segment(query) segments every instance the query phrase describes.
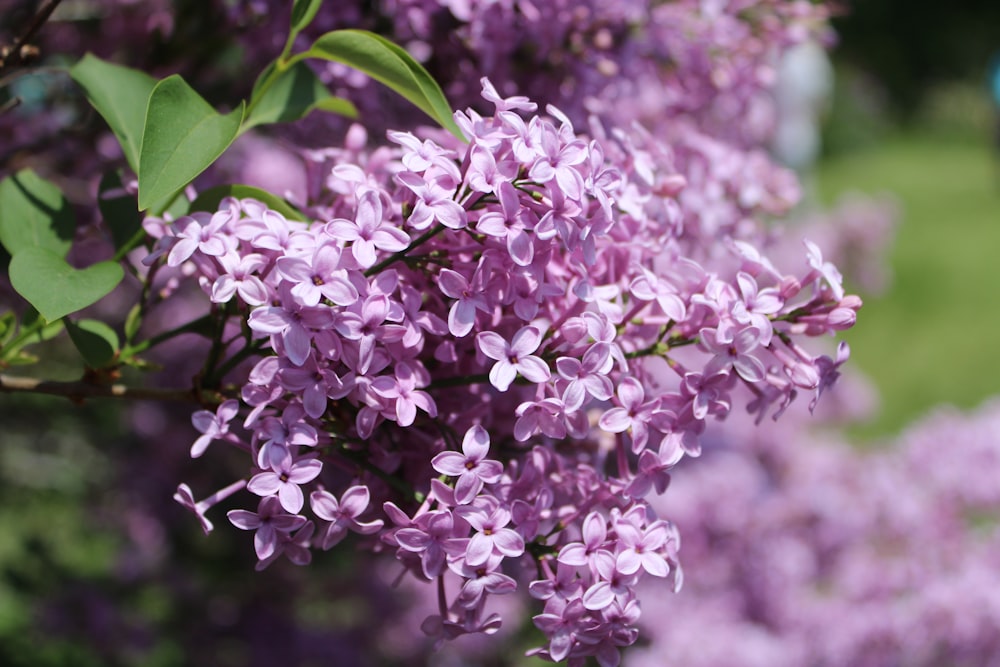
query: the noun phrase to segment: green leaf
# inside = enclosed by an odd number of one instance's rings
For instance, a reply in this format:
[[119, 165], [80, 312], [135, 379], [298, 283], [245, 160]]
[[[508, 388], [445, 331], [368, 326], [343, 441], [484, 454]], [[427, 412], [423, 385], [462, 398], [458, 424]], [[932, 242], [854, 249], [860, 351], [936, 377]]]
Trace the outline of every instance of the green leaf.
[[144, 210], [182, 189], [221, 155], [237, 136], [244, 113], [244, 104], [226, 115], [220, 115], [178, 75], [173, 75], [159, 82], [150, 94], [145, 119], [139, 162], [139, 209]]
[[191, 211], [191, 202], [182, 190], [172, 197], [158, 202], [150, 208], [154, 211], [159, 211], [168, 214], [175, 220], [187, 214]]
[[37, 344], [54, 338], [62, 332], [63, 328], [62, 319], [51, 322], [45, 321], [35, 308], [29, 307], [22, 313], [19, 331], [19, 335], [13, 339], [13, 345], [7, 346], [12, 340], [7, 339], [4, 344], [5, 348], [0, 355], [4, 362], [10, 364], [25, 364], [38, 362], [38, 358], [24, 351], [24, 347]]
[[239, 199], [251, 198], [261, 202], [271, 209], [281, 214], [287, 219], [301, 221], [307, 221], [307, 216], [285, 200], [262, 189], [247, 185], [234, 184], [214, 187], [202, 192], [191, 205], [191, 211], [203, 211], [214, 212], [218, 210], [220, 202], [226, 197], [233, 197]]
[[113, 290], [125, 276], [120, 265], [111, 261], [100, 262], [84, 269], [77, 269], [71, 266], [60, 256], [46, 249], [34, 247], [21, 250], [12, 256], [9, 269], [10, 279], [14, 289], [39, 311], [47, 321], [52, 322], [94, 303]]
[[463, 135], [452, 118], [452, 109], [439, 86], [425, 69], [403, 49], [389, 40], [370, 32], [358, 30], [340, 30], [323, 34], [303, 56], [340, 62], [361, 71], [394, 90], [419, 108], [439, 124], [464, 141]]
[[39, 362], [38, 356], [24, 351], [20, 351], [14, 356], [4, 361], [11, 366], [18, 366], [31, 365]]
[[17, 326], [17, 318], [13, 311], [6, 311], [0, 318], [0, 348], [7, 344], [13, 337], [16, 332]]
[[69, 70], [71, 78], [82, 87], [91, 104], [105, 120], [117, 138], [132, 170], [138, 173], [144, 124], [148, 99], [157, 82], [154, 78], [143, 72], [104, 61], [88, 53]]
[[291, 18], [291, 31], [293, 35], [298, 33], [309, 25], [317, 13], [321, 5], [323, 0], [295, 0], [292, 11]]
[[292, 122], [303, 118], [316, 108], [353, 118], [357, 118], [357, 110], [352, 103], [344, 99], [333, 96], [310, 68], [303, 62], [299, 62], [278, 76], [259, 97], [252, 98], [249, 106], [250, 110], [243, 130], [262, 124]]
[[75, 217], [67, 200], [57, 186], [39, 177], [29, 168], [4, 179], [0, 184], [0, 242], [12, 256], [24, 248], [37, 247], [44, 248], [62, 257], [69, 252], [75, 229]]
[[25, 344], [34, 344], [53, 339], [63, 331], [63, 325], [62, 320], [46, 321], [34, 307], [30, 307], [23, 313], [21, 325], [22, 329], [34, 328], [41, 321], [42, 327], [29, 334], [26, 339]]
[[126, 342], [131, 342], [138, 332], [141, 325], [142, 305], [138, 303], [132, 307], [127, 315], [124, 325], [125, 338]]
[[98, 206], [106, 226], [111, 235], [115, 248], [120, 249], [126, 247], [141, 229], [141, 216], [137, 210], [135, 197], [127, 192], [123, 186], [120, 172], [110, 171], [105, 173], [99, 185]]
[[95, 369], [104, 367], [114, 360], [118, 352], [120, 344], [116, 333], [109, 325], [97, 320], [85, 319], [74, 322], [67, 318], [64, 323], [70, 338], [88, 366]]

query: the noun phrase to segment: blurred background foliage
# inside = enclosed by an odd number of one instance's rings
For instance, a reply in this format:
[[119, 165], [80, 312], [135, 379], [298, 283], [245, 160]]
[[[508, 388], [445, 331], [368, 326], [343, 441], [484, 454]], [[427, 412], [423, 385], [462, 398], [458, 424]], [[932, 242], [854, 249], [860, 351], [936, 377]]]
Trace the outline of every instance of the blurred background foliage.
[[888, 262], [894, 279], [885, 294], [868, 294], [856, 328], [844, 336], [852, 344], [853, 362], [874, 381], [883, 402], [873, 421], [852, 431], [863, 439], [890, 435], [935, 405], [946, 403], [969, 409], [1000, 390], [1000, 360], [991, 352], [1000, 322], [1000, 299], [995, 258], [1000, 242], [1000, 108], [989, 92], [989, 72], [1000, 60], [1000, 4], [986, 0], [967, 0], [947, 6], [923, 1], [870, 0], [850, 3], [834, 23], [839, 39], [833, 54], [836, 71], [836, 88], [824, 126], [824, 157], [814, 174], [823, 201], [830, 204], [846, 192], [889, 193], [898, 204], [901, 216]]
[[[393, 621], [379, 605], [390, 581], [358, 581], [351, 573], [349, 548], [328, 553], [307, 571], [285, 564], [255, 575], [247, 536], [225, 529], [205, 540], [194, 519], [169, 500], [180, 479], [207, 489], [227, 482], [185, 458], [193, 436], [188, 411], [139, 406], [138, 412], [98, 401], [75, 407], [55, 398], [1, 395], [0, 406], [0, 666], [23, 667], [122, 665], [301, 665], [372, 664], [349, 654], [349, 646], [383, 646], [387, 652], [375, 661], [390, 665], [398, 658], [379, 635]], [[839, 40], [833, 56], [837, 75], [836, 91], [825, 120], [823, 158], [812, 175], [822, 201], [832, 203], [846, 192], [891, 193], [903, 214], [891, 255], [892, 285], [883, 295], [868, 295], [856, 329], [848, 333], [856, 366], [875, 382], [883, 404], [874, 421], [857, 428], [859, 440], [890, 435], [930, 407], [945, 402], [968, 408], [997, 393], [1000, 362], [995, 352], [1000, 313], [995, 257], [1000, 246], [1000, 164], [993, 138], [998, 115], [985, 82], [990, 60], [1000, 49], [1000, 4], [993, 0], [963, 0], [946, 6], [927, 0], [856, 0], [834, 21]], [[238, 70], [242, 54], [212, 49], [211, 27], [220, 2], [178, 1], [180, 36], [170, 45], [153, 41], [134, 65], [151, 70], [175, 57], [169, 50], [183, 44], [187, 66]], [[5, 40], [37, 3], [0, 1], [0, 34]], [[145, 442], [172, 432], [180, 445], [173, 451], [151, 450]], [[480, 664], [499, 664], [524, 648], [506, 645]], [[278, 647], [262, 639], [279, 632], [288, 638]], [[202, 90], [212, 100], [226, 91]], [[331, 632], [341, 632], [343, 641], [329, 642]], [[184, 651], [202, 645], [197, 657]]]

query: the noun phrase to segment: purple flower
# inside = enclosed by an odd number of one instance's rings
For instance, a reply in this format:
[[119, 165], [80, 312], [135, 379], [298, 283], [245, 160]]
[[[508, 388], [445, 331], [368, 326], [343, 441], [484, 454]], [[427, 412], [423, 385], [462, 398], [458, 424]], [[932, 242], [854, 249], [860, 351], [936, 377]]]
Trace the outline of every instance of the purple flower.
[[442, 293], [451, 298], [457, 300], [450, 308], [448, 316], [448, 327], [452, 335], [460, 338], [466, 336], [472, 329], [475, 322], [477, 310], [488, 314], [491, 310], [482, 292], [482, 275], [480, 268], [476, 270], [471, 283], [462, 275], [452, 270], [443, 268], [438, 275], [438, 284]]
[[223, 270], [212, 285], [211, 292], [211, 300], [216, 303], [225, 303], [232, 299], [234, 294], [238, 294], [245, 303], [252, 306], [258, 306], [268, 302], [271, 293], [261, 279], [254, 274], [264, 269], [267, 263], [266, 258], [259, 254], [253, 253], [242, 256], [234, 252], [229, 252], [216, 258]]
[[410, 172], [403, 172], [395, 176], [398, 181], [418, 196], [413, 210], [406, 222], [415, 229], [422, 230], [431, 226], [435, 221], [452, 229], [461, 229], [467, 225], [466, 211], [452, 197], [455, 187], [450, 176], [429, 179]]
[[356, 371], [362, 375], [368, 373], [374, 360], [377, 342], [394, 342], [402, 340], [407, 332], [406, 327], [386, 322], [393, 308], [393, 304], [385, 294], [372, 294], [355, 304], [350, 311], [341, 314], [334, 327], [344, 338], [357, 342], [358, 356]]
[[647, 495], [651, 488], [655, 488], [656, 492], [661, 495], [665, 492], [670, 480], [669, 470], [682, 458], [684, 451], [677, 443], [680, 437], [670, 434], [661, 441], [659, 453], [655, 453], [649, 449], [643, 450], [640, 454], [638, 462], [638, 472], [625, 489], [625, 493], [632, 498], [641, 498]]
[[555, 361], [559, 376], [568, 381], [562, 395], [566, 411], [570, 412], [581, 408], [589, 395], [599, 400], [608, 400], [613, 396], [614, 388], [611, 380], [607, 375], [612, 368], [611, 347], [606, 343], [596, 343], [590, 347], [584, 355], [582, 361], [572, 357], [561, 357]]
[[474, 567], [484, 564], [492, 555], [497, 554], [507, 557], [517, 557], [524, 553], [525, 545], [523, 538], [515, 531], [506, 527], [511, 518], [510, 511], [500, 505], [490, 512], [481, 507], [466, 505], [456, 510], [468, 523], [475, 532], [469, 540], [465, 554], [467, 563]]
[[278, 532], [277, 537], [277, 542], [273, 553], [265, 559], [259, 560], [255, 567], [256, 572], [262, 571], [283, 555], [296, 565], [303, 566], [308, 565], [312, 559], [312, 553], [310, 549], [312, 537], [316, 525], [311, 521], [307, 521], [296, 533]]
[[525, 442], [532, 436], [540, 432], [551, 438], [563, 438], [567, 435], [566, 418], [566, 407], [560, 399], [551, 397], [536, 401], [527, 401], [519, 405], [515, 412], [517, 419], [514, 426], [514, 438], [520, 442]]
[[283, 508], [292, 513], [299, 513], [304, 503], [304, 497], [300, 485], [308, 483], [318, 476], [323, 466], [322, 462], [314, 458], [295, 458], [286, 451], [282, 457], [280, 449], [274, 448], [274, 457], [280, 460], [270, 462], [272, 469], [261, 472], [253, 476], [247, 486], [248, 490], [260, 496], [271, 496], [276, 494]]
[[431, 419], [437, 416], [437, 408], [432, 398], [425, 392], [417, 389], [417, 382], [418, 376], [405, 362], [399, 362], [395, 369], [395, 378], [387, 376], [379, 376], [372, 381], [370, 387], [371, 391], [382, 398], [391, 402], [395, 419], [400, 426], [410, 426], [414, 422], [418, 408], [425, 411]]
[[462, 454], [450, 451], [442, 452], [436, 455], [431, 462], [434, 469], [443, 474], [458, 478], [455, 484], [455, 499], [458, 504], [468, 504], [473, 500], [486, 483], [494, 483], [500, 480], [503, 472], [503, 465], [496, 461], [485, 458], [488, 453], [490, 441], [489, 435], [481, 425], [475, 425], [466, 432], [462, 446]]
[[311, 356], [301, 367], [289, 366], [279, 370], [278, 376], [283, 387], [302, 396], [302, 404], [306, 414], [314, 419], [319, 419], [326, 411], [328, 399], [338, 399], [347, 396], [352, 388], [352, 378], [348, 377], [346, 382], [340, 377], [326, 364], [320, 365]]
[[459, 556], [464, 554], [469, 540], [464, 536], [468, 534], [468, 524], [462, 519], [457, 517], [447, 510], [437, 510], [422, 514], [413, 520], [411, 527], [401, 528], [394, 533], [394, 537], [401, 550], [420, 555], [422, 573], [430, 580], [444, 573], [447, 555]]
[[548, 649], [549, 657], [556, 662], [560, 662], [568, 657], [577, 639], [577, 635], [581, 630], [588, 613], [579, 598], [574, 600], [564, 601], [560, 598], [553, 598], [545, 608], [545, 613], [534, 616], [532, 621], [549, 639]]
[[457, 597], [456, 602], [467, 610], [479, 605], [487, 593], [500, 595], [510, 593], [516, 590], [517, 585], [514, 579], [497, 571], [503, 559], [503, 555], [495, 554], [487, 558], [485, 563], [475, 566], [470, 565], [464, 558], [449, 563], [449, 568], [466, 579]]
[[562, 547], [557, 558], [559, 563], [572, 566], [587, 566], [595, 571], [596, 565], [596, 559], [600, 553], [607, 553], [607, 520], [600, 514], [596, 512], [590, 512], [584, 520], [582, 528], [582, 542], [572, 542]]
[[202, 410], [194, 413], [191, 418], [192, 424], [202, 435], [198, 437], [192, 446], [190, 454], [193, 459], [201, 456], [212, 441], [222, 439], [228, 434], [229, 423], [237, 414], [239, 407], [239, 402], [233, 398], [219, 405], [215, 413], [206, 410]]
[[842, 285], [843, 278], [840, 272], [832, 263], [824, 261], [820, 248], [811, 241], [804, 240], [807, 250], [808, 261], [812, 270], [802, 283], [807, 283], [813, 280], [823, 279], [829, 286], [835, 299], [839, 301], [845, 297]]
[[321, 532], [321, 545], [324, 550], [330, 549], [344, 538], [349, 530], [365, 535], [370, 535], [381, 529], [384, 523], [382, 518], [366, 522], [357, 521], [359, 517], [366, 511], [370, 502], [370, 492], [368, 486], [358, 485], [346, 489], [339, 501], [332, 494], [325, 490], [315, 490], [310, 496], [310, 505], [314, 513], [323, 520], [330, 522]]
[[206, 536], [213, 530], [213, 524], [205, 516], [205, 512], [213, 506], [246, 486], [245, 480], [238, 480], [201, 501], [196, 502], [189, 486], [183, 483], [179, 485], [173, 497], [174, 500], [196, 515]]
[[264, 560], [273, 555], [279, 543], [279, 533], [290, 533], [302, 527], [306, 522], [305, 517], [284, 512], [278, 498], [274, 496], [268, 496], [260, 500], [257, 513], [244, 510], [231, 510], [227, 515], [232, 524], [241, 530], [255, 530], [254, 543], [255, 549], [258, 559]]
[[644, 267], [642, 267], [642, 274], [634, 279], [630, 285], [630, 291], [638, 299], [645, 301], [655, 301], [669, 318], [676, 322], [684, 321], [686, 311], [684, 303], [669, 280], [663, 279]]
[[765, 378], [766, 372], [764, 365], [753, 353], [760, 346], [763, 333], [754, 326], [746, 326], [736, 331], [730, 328], [702, 329], [699, 334], [702, 347], [714, 356], [705, 367], [705, 375], [709, 376], [733, 370], [748, 382], [760, 382]]
[[535, 326], [528, 326], [519, 330], [509, 343], [498, 334], [490, 331], [477, 334], [477, 345], [484, 355], [496, 361], [489, 373], [489, 378], [492, 385], [502, 392], [506, 391], [519, 373], [531, 382], [540, 383], [549, 380], [551, 375], [548, 367], [542, 359], [531, 354], [538, 348], [541, 342], [541, 333]]
[[199, 212], [179, 219], [171, 226], [175, 239], [167, 257], [167, 266], [177, 267], [198, 251], [205, 255], [218, 257], [225, 254], [232, 244], [230, 238], [223, 232], [223, 228], [230, 219], [232, 214], [229, 210], [221, 210], [214, 214]]
[[317, 306], [323, 297], [340, 306], [350, 306], [360, 298], [356, 287], [349, 281], [347, 273], [341, 266], [341, 251], [339, 247], [332, 244], [318, 246], [311, 256], [284, 256], [279, 258], [276, 263], [278, 274], [293, 284], [289, 292], [297, 302], [308, 307]]
[[329, 236], [339, 240], [352, 243], [351, 250], [355, 259], [361, 267], [366, 269], [377, 263], [376, 249], [392, 252], [397, 252], [406, 248], [410, 242], [409, 236], [400, 229], [388, 224], [383, 216], [383, 207], [378, 191], [367, 189], [358, 198], [357, 212], [354, 221], [340, 218], [334, 219], [327, 223], [324, 230]]
[[598, 422], [601, 428], [611, 433], [631, 432], [633, 444], [633, 451], [638, 452], [644, 447], [648, 439], [649, 431], [649, 425], [660, 405], [660, 400], [656, 398], [650, 401], [645, 401], [645, 390], [637, 379], [630, 377], [625, 377], [620, 383], [618, 389], [618, 400], [621, 406], [612, 408], [603, 413]]
[[824, 391], [832, 386], [840, 376], [839, 367], [847, 361], [850, 355], [850, 348], [846, 341], [842, 341], [838, 344], [836, 361], [825, 354], [815, 358], [815, 364], [820, 376], [815, 395], [810, 402], [809, 407], [810, 411], [814, 411], [821, 395]]
[[616, 569], [623, 574], [628, 575], [633, 574], [641, 568], [653, 576], [666, 577], [669, 573], [669, 567], [659, 551], [664, 548], [671, 536], [668, 523], [658, 519], [643, 531], [626, 521], [616, 522], [615, 531], [618, 537], [618, 551], [616, 561]]
[[283, 283], [279, 289], [283, 306], [272, 306], [253, 310], [248, 319], [248, 326], [256, 332], [269, 335], [273, 346], [282, 348], [286, 357], [297, 366], [303, 365], [310, 354], [314, 332], [332, 327], [334, 323], [333, 312], [327, 306], [307, 307], [303, 306], [290, 297], [288, 283]]

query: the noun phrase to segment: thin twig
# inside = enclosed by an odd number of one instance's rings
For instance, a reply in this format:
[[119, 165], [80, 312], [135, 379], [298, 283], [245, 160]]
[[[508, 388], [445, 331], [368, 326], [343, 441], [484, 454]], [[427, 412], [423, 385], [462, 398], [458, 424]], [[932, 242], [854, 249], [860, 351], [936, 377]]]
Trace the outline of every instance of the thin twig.
[[28, 27], [21, 35], [10, 49], [9, 54], [0, 59], [0, 70], [10, 67], [14, 67], [20, 65], [26, 52], [25, 49], [31, 40], [38, 32], [51, 15], [57, 6], [60, 4], [61, 0], [48, 0], [37, 13]]

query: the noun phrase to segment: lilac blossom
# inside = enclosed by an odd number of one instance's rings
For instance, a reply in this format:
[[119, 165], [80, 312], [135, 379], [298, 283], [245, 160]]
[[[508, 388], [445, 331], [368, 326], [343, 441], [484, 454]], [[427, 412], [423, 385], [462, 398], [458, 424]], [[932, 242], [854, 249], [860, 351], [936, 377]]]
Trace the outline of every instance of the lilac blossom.
[[324, 229], [327, 234], [340, 241], [350, 242], [352, 255], [362, 268], [368, 268], [375, 264], [377, 258], [376, 249], [391, 252], [397, 252], [406, 248], [410, 241], [409, 236], [400, 229], [389, 224], [385, 224], [382, 205], [379, 193], [374, 190], [366, 190], [358, 196], [356, 220], [336, 219], [329, 221]]
[[464, 553], [468, 540], [465, 536], [468, 532], [468, 527], [462, 519], [457, 520], [452, 511], [438, 510], [422, 514], [413, 521], [413, 526], [400, 529], [394, 533], [394, 538], [400, 549], [420, 555], [421, 570], [426, 578], [431, 579], [442, 575], [445, 569], [448, 555], [456, 556]]
[[438, 277], [438, 284], [443, 294], [456, 300], [448, 311], [448, 325], [450, 333], [457, 337], [464, 337], [473, 329], [477, 311], [490, 312], [490, 306], [482, 293], [483, 285], [475, 285], [482, 282], [482, 273], [478, 268], [473, 276], [471, 284], [465, 277], [458, 273], [449, 269], [442, 269]]
[[491, 511], [487, 508], [466, 505], [456, 510], [472, 528], [474, 532], [469, 540], [465, 555], [466, 564], [474, 567], [484, 564], [494, 553], [507, 557], [518, 557], [524, 553], [525, 545], [523, 538], [515, 531], [506, 527], [510, 523], [511, 513], [506, 507], [498, 506]]
[[268, 496], [261, 499], [256, 513], [244, 510], [231, 510], [227, 515], [231, 523], [241, 530], [255, 530], [254, 545], [257, 556], [260, 560], [265, 560], [274, 554], [280, 542], [280, 535], [291, 533], [305, 525], [306, 518], [296, 514], [283, 511], [282, 505], [276, 496]]
[[490, 370], [490, 383], [500, 391], [506, 391], [518, 374], [533, 382], [538, 383], [547, 381], [551, 375], [547, 365], [540, 357], [530, 354], [537, 350], [541, 342], [541, 333], [536, 327], [528, 326], [518, 331], [509, 343], [497, 333], [489, 331], [481, 332], [477, 337], [477, 344], [482, 353], [496, 362]]
[[202, 434], [192, 446], [190, 454], [192, 458], [197, 458], [203, 455], [210, 443], [215, 440], [226, 438], [229, 434], [229, 424], [237, 415], [240, 403], [232, 398], [220, 404], [214, 413], [204, 410], [194, 413], [191, 418], [193, 426]]
[[500, 462], [485, 458], [489, 452], [490, 438], [485, 429], [477, 425], [467, 430], [462, 443], [462, 453], [448, 451], [437, 454], [431, 461], [432, 466], [440, 473], [458, 478], [455, 484], [455, 499], [458, 504], [463, 505], [470, 503], [480, 491], [484, 484], [498, 481], [504, 468]]
[[[295, 514], [301, 510], [304, 503], [304, 497], [300, 486], [314, 480], [322, 470], [322, 462], [314, 458], [296, 458], [286, 452], [279, 458], [275, 455], [270, 463], [271, 469], [263, 471], [253, 476], [247, 484], [247, 490], [261, 496], [269, 496], [276, 495], [285, 511]], [[275, 448], [274, 452], [281, 452]]]
[[347, 488], [339, 500], [326, 490], [320, 489], [313, 492], [310, 496], [310, 506], [317, 517], [329, 522], [321, 531], [321, 547], [325, 550], [332, 548], [344, 538], [349, 530], [364, 535], [368, 535], [378, 532], [384, 524], [382, 518], [364, 522], [357, 519], [369, 509], [370, 493], [368, 487], [359, 485]]
[[[724, 420], [740, 398], [761, 414], [775, 405], [783, 412], [800, 390], [816, 391], [835, 379], [839, 362], [805, 347], [803, 340], [851, 324], [861, 300], [836, 296], [798, 252], [798, 274], [758, 252], [754, 217], [779, 213], [790, 195], [780, 178], [760, 188], [752, 174], [762, 161], [696, 130], [658, 138], [634, 125], [626, 130], [590, 124], [591, 137], [577, 133], [569, 116], [551, 105], [544, 116], [484, 85], [496, 108], [491, 116], [467, 109], [454, 116], [468, 143], [436, 134], [391, 134], [392, 146], [366, 150], [355, 134], [343, 145], [308, 154], [319, 184], [302, 210], [321, 224], [291, 223], [253, 200], [225, 200], [218, 230], [226, 255], [193, 251], [184, 267], [215, 300], [234, 336], [247, 336], [251, 345], [230, 355], [260, 355], [239, 390], [250, 413], [245, 417], [250, 453], [248, 490], [302, 521], [268, 537], [262, 567], [282, 555], [304, 563], [309, 549], [332, 547], [351, 531], [372, 535], [415, 577], [440, 581], [438, 610], [423, 626], [437, 639], [498, 630], [501, 618], [485, 611], [490, 598], [516, 590], [503, 561], [533, 560], [540, 575], [528, 588], [545, 601], [541, 655], [612, 662], [638, 637], [637, 587], [649, 576], [681, 582], [675, 531], [653, 513], [648, 496], [666, 491], [684, 457], [698, 455], [709, 416]], [[178, 237], [166, 222], [156, 252], [164, 256]]]

